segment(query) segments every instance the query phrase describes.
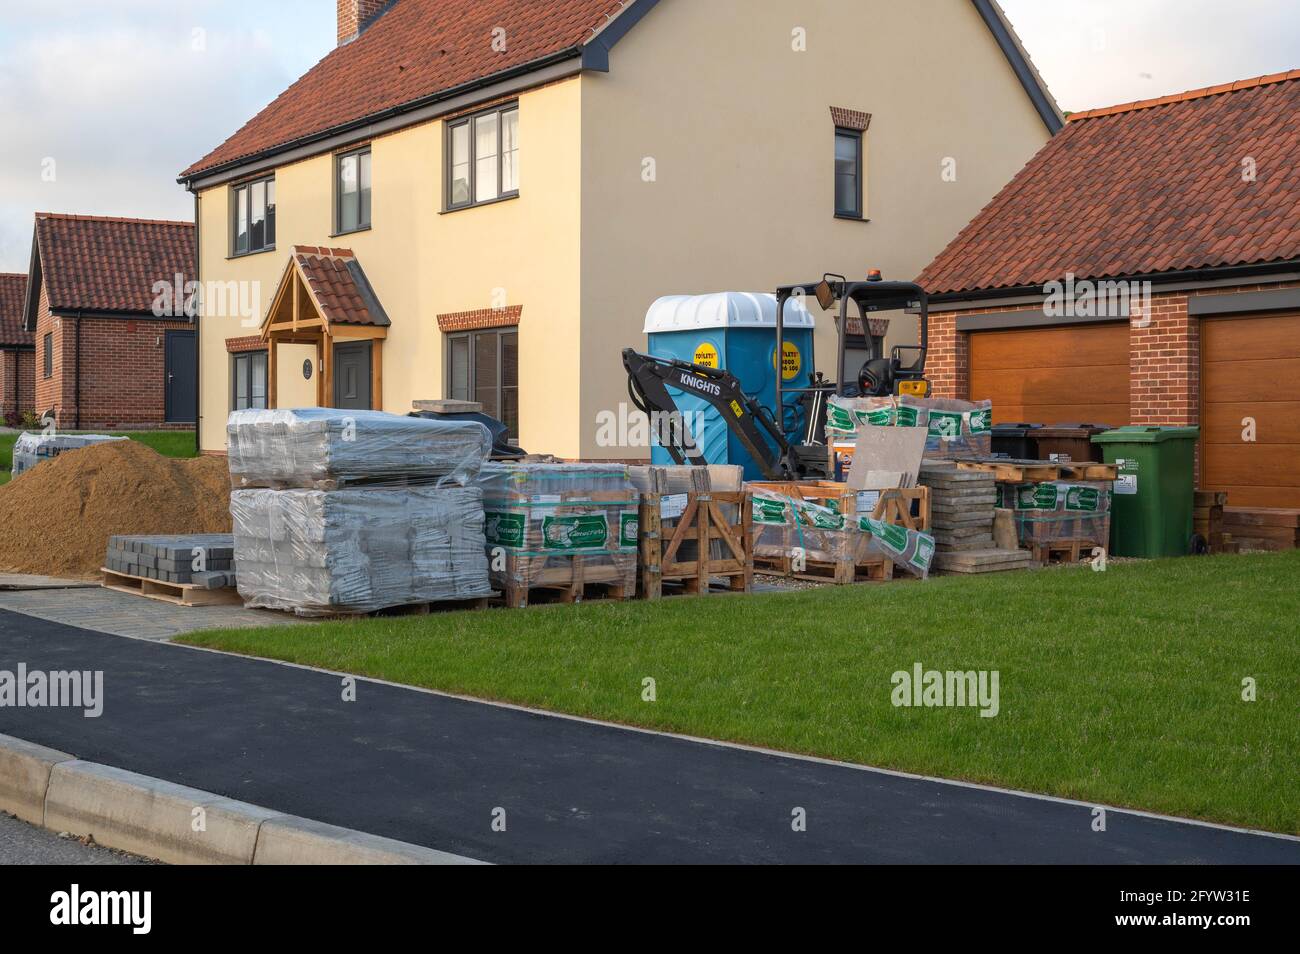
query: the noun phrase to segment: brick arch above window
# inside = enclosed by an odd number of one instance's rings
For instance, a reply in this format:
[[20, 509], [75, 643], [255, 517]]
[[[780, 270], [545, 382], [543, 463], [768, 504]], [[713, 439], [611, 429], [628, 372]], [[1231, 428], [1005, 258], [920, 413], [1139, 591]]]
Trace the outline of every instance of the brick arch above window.
[[855, 130], [864, 132], [868, 130], [873, 116], [869, 113], [842, 107], [831, 106], [830, 109], [834, 124], [840, 128]]
[[491, 308], [441, 314], [437, 315], [439, 330], [446, 333], [518, 326], [522, 313], [522, 304], [495, 309]]

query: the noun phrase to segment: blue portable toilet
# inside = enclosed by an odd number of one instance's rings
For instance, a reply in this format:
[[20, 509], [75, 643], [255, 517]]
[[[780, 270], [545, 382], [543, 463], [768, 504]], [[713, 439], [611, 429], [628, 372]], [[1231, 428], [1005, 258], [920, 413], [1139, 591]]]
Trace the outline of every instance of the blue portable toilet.
[[[658, 299], [649, 308], [645, 322], [649, 354], [727, 370], [739, 381], [743, 391], [772, 413], [776, 405], [776, 301], [775, 294], [724, 292], [692, 296], [669, 296]], [[717, 409], [695, 395], [668, 388], [690, 427], [703, 422], [703, 436], [692, 430], [706, 460], [712, 464], [742, 465], [746, 480], [762, 480], [763, 474], [740, 440], [730, 431]], [[805, 388], [814, 369], [814, 317], [800, 300], [788, 299], [784, 316], [783, 388]], [[788, 440], [795, 444], [802, 440], [803, 422], [802, 393], [785, 394], [784, 428]], [[653, 464], [667, 465], [674, 462], [666, 449], [654, 445], [650, 456]]]

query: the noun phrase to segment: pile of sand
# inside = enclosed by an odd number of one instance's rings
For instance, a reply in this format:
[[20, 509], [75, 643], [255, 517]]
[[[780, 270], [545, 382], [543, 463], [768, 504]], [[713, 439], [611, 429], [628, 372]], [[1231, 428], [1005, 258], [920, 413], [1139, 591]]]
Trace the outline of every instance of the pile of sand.
[[0, 572], [25, 573], [74, 578], [97, 578], [110, 535], [230, 532], [229, 479], [226, 460], [212, 457], [183, 460], [166, 458], [143, 444], [128, 440], [68, 451], [0, 487]]

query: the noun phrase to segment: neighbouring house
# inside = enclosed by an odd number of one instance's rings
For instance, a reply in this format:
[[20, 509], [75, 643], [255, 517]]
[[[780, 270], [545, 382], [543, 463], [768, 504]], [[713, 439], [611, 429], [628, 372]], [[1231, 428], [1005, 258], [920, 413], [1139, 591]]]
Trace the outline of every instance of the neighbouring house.
[[68, 430], [194, 428], [197, 402], [196, 332], [191, 319], [184, 314], [184, 286], [195, 278], [195, 229], [191, 223], [37, 213], [22, 324], [34, 343], [34, 410], [43, 415], [52, 411], [58, 427]]
[[24, 328], [23, 318], [28, 276], [24, 274], [0, 274], [0, 420], [12, 424], [17, 422], [21, 413], [34, 409], [34, 356], [33, 335]]
[[919, 280], [932, 294], [930, 373], [937, 395], [992, 400], [995, 421], [1200, 425], [1199, 487], [1228, 491], [1233, 506], [1300, 508], [1300, 74], [1299, 70], [1071, 115], [1067, 124], [921, 274]]
[[[988, 0], [824, 0], [708, 0], [396, 0], [390, 3], [340, 0], [337, 49], [179, 179], [196, 197], [205, 302], [201, 319], [201, 447], [219, 453], [231, 408], [321, 403], [408, 412], [416, 399], [480, 400], [528, 450], [571, 458], [641, 457], [643, 448], [598, 446], [598, 420], [627, 401], [621, 348], [645, 346], [643, 324], [649, 304], [664, 294], [770, 289], [834, 272], [863, 277], [872, 266], [893, 277], [913, 276], [1061, 126], [1062, 119], [998, 7]], [[827, 314], [816, 332], [819, 364], [833, 366], [835, 329]], [[899, 314], [889, 341], [914, 341], [915, 319]], [[260, 327], [248, 328], [251, 301], [261, 302]]]

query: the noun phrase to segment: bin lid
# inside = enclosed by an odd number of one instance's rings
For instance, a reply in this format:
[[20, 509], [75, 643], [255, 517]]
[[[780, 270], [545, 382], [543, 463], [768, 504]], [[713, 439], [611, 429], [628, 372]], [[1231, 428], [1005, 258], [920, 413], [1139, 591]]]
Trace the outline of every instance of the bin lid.
[[[776, 330], [776, 296], [768, 293], [720, 292], [703, 295], [682, 295], [661, 297], [652, 304], [646, 314], [644, 333], [676, 332], [710, 328], [763, 328]], [[789, 329], [813, 329], [815, 324], [814, 317], [804, 304], [796, 298], [787, 300], [784, 316], [784, 326]]]
[[1104, 432], [1112, 429], [1111, 425], [1106, 425], [1083, 423], [1060, 423], [1042, 427], [1036, 436], [1049, 439], [1069, 439], [1073, 438], [1086, 439], [1098, 433]]
[[1042, 425], [1031, 423], [998, 423], [992, 425], [991, 429], [993, 434], [999, 436], [1015, 436], [1022, 437], [1028, 434], [1031, 430], [1036, 431], [1042, 427]]
[[1091, 438], [1093, 443], [1157, 443], [1179, 439], [1196, 440], [1199, 436], [1199, 427], [1175, 426], [1148, 426], [1130, 425], [1109, 430], [1095, 435]]

